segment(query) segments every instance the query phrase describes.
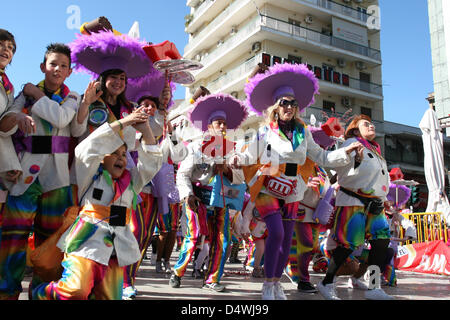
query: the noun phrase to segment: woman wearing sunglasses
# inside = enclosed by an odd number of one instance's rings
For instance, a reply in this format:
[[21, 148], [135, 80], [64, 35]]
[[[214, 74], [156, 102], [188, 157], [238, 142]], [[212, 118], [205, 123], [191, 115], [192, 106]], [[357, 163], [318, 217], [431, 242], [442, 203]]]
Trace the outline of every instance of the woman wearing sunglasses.
[[[389, 173], [386, 162], [381, 154], [380, 146], [374, 140], [376, 133], [375, 126], [369, 117], [364, 115], [357, 115], [346, 129], [344, 147], [359, 141], [364, 147], [362, 155], [358, 155], [347, 165], [336, 169], [339, 190], [336, 196], [336, 206], [334, 226], [331, 231], [333, 238], [337, 243], [337, 247], [333, 251], [325, 278], [318, 285], [319, 292], [327, 299], [332, 300], [340, 299], [336, 296], [333, 281], [337, 271], [351, 253], [363, 244], [365, 240], [369, 241], [371, 248], [369, 252], [368, 261], [369, 266], [377, 266], [383, 271], [390, 238], [389, 224], [384, 213], [384, 205], [389, 189]], [[356, 278], [352, 278], [352, 287], [364, 290], [366, 299], [377, 300], [389, 300], [394, 299], [384, 292], [378, 284], [369, 288], [362, 282]]]
[[347, 165], [351, 161], [349, 155], [352, 151], [363, 150], [360, 142], [352, 143], [345, 148], [330, 152], [324, 150], [314, 142], [311, 133], [304, 122], [300, 118], [299, 113], [314, 102], [314, 95], [318, 93], [318, 81], [306, 65], [294, 64], [276, 64], [263, 73], [256, 74], [246, 83], [247, 104], [254, 112], [265, 117], [265, 124], [249, 142], [239, 160], [242, 165], [253, 203], [258, 213], [264, 220], [268, 229], [268, 236], [265, 247], [265, 281], [262, 288], [262, 299], [287, 299], [279, 281], [287, 262], [299, 203], [307, 187], [300, 174], [300, 169], [307, 157], [323, 167], [334, 167]]

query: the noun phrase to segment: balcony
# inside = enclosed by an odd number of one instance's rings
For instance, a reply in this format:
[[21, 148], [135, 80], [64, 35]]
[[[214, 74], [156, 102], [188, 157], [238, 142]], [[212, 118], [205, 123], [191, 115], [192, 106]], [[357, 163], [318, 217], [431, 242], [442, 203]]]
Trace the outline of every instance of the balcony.
[[[338, 38], [313, 30], [287, 22], [269, 16], [261, 15], [261, 25], [278, 33], [292, 38], [300, 40], [306, 44], [304, 45], [313, 46], [310, 51], [315, 51], [320, 53], [324, 49], [341, 54], [354, 58], [359, 58], [373, 64], [381, 64], [381, 53], [379, 50], [368, 47], [352, 42]], [[291, 41], [286, 44], [293, 45], [296, 43]]]
[[227, 1], [221, 0], [220, 1], [216, 0], [205, 0], [192, 14], [192, 19], [190, 23], [185, 27], [185, 32], [189, 33], [193, 32], [198, 29], [201, 25], [207, 21], [211, 20], [224, 9], [227, 5]]
[[302, 11], [305, 10], [305, 6], [312, 9], [316, 8], [318, 11], [314, 12], [318, 17], [327, 18], [321, 12], [334, 15], [340, 18], [348, 18], [352, 21], [360, 24], [367, 25], [367, 22], [370, 15], [346, 5], [342, 4], [329, 0], [286, 0], [285, 2], [293, 2], [292, 6], [296, 6], [297, 10], [301, 9]]
[[378, 66], [381, 62], [381, 51], [323, 34], [319, 32], [295, 25], [267, 16], [259, 16], [257, 15], [245, 25], [233, 36], [207, 54], [201, 61], [204, 67], [200, 70], [194, 72], [194, 76], [198, 79], [206, 78], [219, 69], [224, 67], [236, 59], [250, 48], [252, 43], [257, 41], [270, 40], [306, 50], [338, 59], [343, 58], [349, 61], [365, 61], [369, 67]]

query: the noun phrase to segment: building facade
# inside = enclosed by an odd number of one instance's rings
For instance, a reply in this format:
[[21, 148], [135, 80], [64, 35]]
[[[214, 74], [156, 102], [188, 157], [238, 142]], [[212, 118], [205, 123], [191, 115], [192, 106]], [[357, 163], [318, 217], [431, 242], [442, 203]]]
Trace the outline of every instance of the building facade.
[[[377, 127], [380, 143], [383, 138], [383, 100], [379, 22], [377, 25], [378, 1], [372, 0], [247, 0], [187, 0], [187, 5], [192, 8], [190, 15], [186, 16], [186, 31], [189, 35], [189, 41], [184, 50], [184, 58], [198, 61], [203, 64], [203, 68], [193, 73], [196, 80], [193, 84], [186, 87], [186, 99], [168, 116], [173, 118], [185, 113], [190, 109], [189, 100], [195, 90], [201, 85], [207, 87], [212, 93], [223, 92], [244, 100], [245, 96], [243, 89], [248, 76], [257, 64], [262, 62], [270, 66], [277, 62], [306, 63], [320, 81], [320, 94], [312, 107], [308, 108], [303, 116], [307, 122], [313, 113], [318, 121], [322, 120], [322, 112], [343, 114], [351, 108], [354, 114], [364, 113], [372, 117], [375, 122], [381, 124]], [[258, 119], [252, 115], [244, 124], [244, 128], [254, 126]]]

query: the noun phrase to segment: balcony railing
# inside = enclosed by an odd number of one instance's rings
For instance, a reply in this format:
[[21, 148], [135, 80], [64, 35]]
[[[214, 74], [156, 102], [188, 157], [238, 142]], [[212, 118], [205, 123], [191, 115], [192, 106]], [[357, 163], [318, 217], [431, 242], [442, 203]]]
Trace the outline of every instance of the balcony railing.
[[301, 0], [299, 1], [315, 5], [322, 8], [347, 16], [366, 23], [370, 15], [361, 11], [355, 9], [351, 7], [341, 4], [335, 2], [330, 0]]
[[214, 1], [209, 0], [205, 0], [193, 13], [193, 18], [191, 22], [191, 23], [194, 21], [203, 14], [207, 11], [214, 2]]
[[272, 29], [297, 37], [331, 46], [354, 53], [365, 56], [374, 60], [381, 61], [381, 52], [378, 50], [345, 40], [331, 36], [303, 27], [268, 16], [264, 15], [261, 15], [261, 24]]
[[236, 9], [240, 7], [244, 4], [242, 0], [233, 0], [233, 2], [212, 21], [202, 30], [197, 34], [193, 40], [188, 43], [185, 47], [184, 52], [188, 52], [200, 42], [204, 40], [205, 36], [207, 36], [211, 30], [220, 26], [223, 21]]
[[225, 86], [241, 78], [249, 73], [262, 59], [260, 54], [259, 54], [246, 61], [242, 64], [232, 69], [225, 74], [216, 79], [208, 84], [207, 87], [211, 92], [215, 92], [221, 90]]

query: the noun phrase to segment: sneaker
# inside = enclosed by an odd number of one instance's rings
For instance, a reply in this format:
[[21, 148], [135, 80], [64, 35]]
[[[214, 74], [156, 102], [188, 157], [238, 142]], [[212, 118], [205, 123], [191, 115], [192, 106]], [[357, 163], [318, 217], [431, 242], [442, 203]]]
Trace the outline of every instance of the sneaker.
[[350, 277], [348, 281], [348, 288], [350, 288], [362, 290], [368, 290], [368, 288], [366, 284], [361, 280], [357, 278], [353, 277]]
[[178, 276], [174, 274], [173, 273], [169, 281], [169, 285], [173, 288], [179, 288], [181, 284], [181, 277]]
[[379, 288], [376, 289], [371, 290], [367, 290], [365, 293], [365, 298], [369, 300], [392, 300], [395, 298], [385, 293], [383, 289]]
[[319, 291], [309, 282], [306, 282], [300, 281], [298, 283], [297, 289], [299, 292], [308, 293], [315, 293]]
[[151, 266], [155, 266], [157, 261], [156, 260], [156, 255], [155, 253], [151, 253], [150, 257], [149, 255], [150, 264]]
[[262, 289], [262, 300], [275, 300], [274, 291], [274, 286], [273, 282], [264, 282]]
[[275, 300], [287, 300], [287, 298], [283, 290], [283, 288], [280, 282], [279, 281], [275, 281], [273, 286], [274, 288], [274, 294]]
[[204, 277], [204, 273], [199, 269], [194, 269], [192, 273], [192, 277], [196, 279], [200, 279]]
[[221, 285], [220, 283], [214, 282], [212, 283], [205, 283], [203, 286], [204, 289], [208, 289], [211, 290], [218, 292], [223, 292], [225, 290], [225, 286]]
[[170, 261], [164, 261], [164, 268], [166, 273], [171, 273], [172, 271], [170, 265]]
[[135, 288], [133, 286], [129, 286], [123, 289], [122, 297], [122, 300], [134, 300], [136, 297], [137, 292]]
[[318, 291], [322, 294], [321, 295], [327, 300], [340, 300], [339, 296], [338, 298], [335, 291], [335, 283], [332, 283], [324, 285], [321, 280], [317, 286]]
[[156, 264], [155, 269], [157, 273], [162, 273], [163, 271], [163, 266], [162, 261], [156, 261]]

